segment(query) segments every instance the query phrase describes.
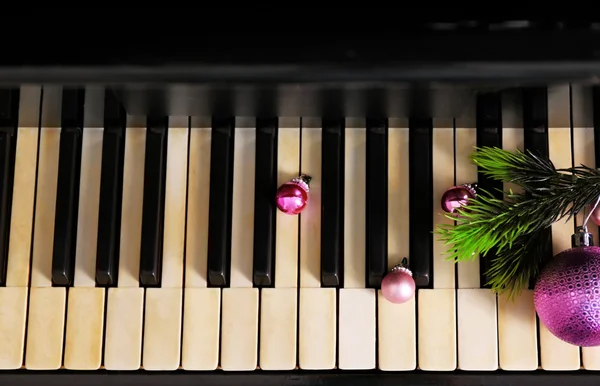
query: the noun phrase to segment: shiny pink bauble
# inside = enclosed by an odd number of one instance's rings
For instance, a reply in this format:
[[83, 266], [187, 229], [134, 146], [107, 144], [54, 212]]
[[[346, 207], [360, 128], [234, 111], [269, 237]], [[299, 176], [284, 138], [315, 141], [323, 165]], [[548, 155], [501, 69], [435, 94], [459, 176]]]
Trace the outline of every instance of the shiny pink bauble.
[[590, 218], [595, 224], [600, 226], [600, 205], [598, 206], [592, 212], [594, 205], [590, 205], [589, 210], [592, 211]]
[[443, 195], [441, 199], [441, 206], [444, 211], [450, 213], [454, 213], [457, 209], [467, 205], [468, 200], [475, 198], [475, 191], [471, 188], [467, 186], [453, 186], [446, 191]]
[[280, 210], [284, 213], [291, 215], [297, 215], [305, 208], [308, 201], [308, 193], [301, 183], [290, 181], [280, 186], [276, 194], [276, 204], [279, 210]]
[[409, 301], [414, 295], [416, 288], [416, 286], [413, 278], [407, 269], [398, 268], [393, 270], [384, 277], [381, 284], [382, 293], [385, 299], [394, 304], [400, 304]]

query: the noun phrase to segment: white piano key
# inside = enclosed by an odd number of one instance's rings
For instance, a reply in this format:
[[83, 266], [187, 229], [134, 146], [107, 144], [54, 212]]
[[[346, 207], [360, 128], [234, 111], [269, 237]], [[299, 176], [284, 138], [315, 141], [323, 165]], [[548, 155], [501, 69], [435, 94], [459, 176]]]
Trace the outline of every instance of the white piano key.
[[[457, 360], [456, 353], [457, 349], [456, 334], [456, 305], [455, 283], [454, 279], [455, 263], [446, 259], [447, 246], [441, 241], [434, 237], [433, 250], [433, 289], [418, 289], [418, 365], [421, 370], [444, 371], [451, 371], [456, 369]], [[433, 165], [434, 207], [433, 228], [442, 223], [452, 223], [443, 216], [440, 206], [440, 198], [448, 188], [454, 185], [454, 129], [442, 125], [434, 120], [433, 139]]]
[[321, 202], [321, 171], [322, 149], [322, 130], [320, 121], [302, 118], [301, 172], [311, 176], [310, 193], [310, 202], [300, 216], [300, 297], [298, 311], [299, 324], [298, 339], [298, 363], [300, 368], [306, 370], [325, 370], [332, 369], [336, 366], [337, 324], [337, 297], [335, 288], [320, 288]]
[[366, 161], [366, 130], [363, 122], [352, 122], [346, 121], [345, 142], [344, 233], [344, 274], [343, 287], [339, 292], [339, 305], [338, 326], [339, 344], [338, 367], [345, 370], [354, 369], [373, 369], [376, 365], [376, 289], [365, 288], [366, 272]]
[[[260, 344], [259, 365], [263, 370], [293, 370], [296, 365], [297, 339], [297, 326], [298, 246], [299, 216], [289, 216], [277, 210], [276, 219], [276, 255], [275, 288], [264, 288], [261, 292]], [[300, 122], [298, 118], [283, 118], [279, 123], [277, 159], [278, 177], [278, 186], [286, 182], [300, 174]], [[312, 205], [312, 196], [309, 191], [309, 205]]]
[[[458, 356], [458, 368], [462, 370], [497, 370], [498, 364], [497, 316], [496, 303], [496, 294], [489, 289], [480, 288], [480, 257], [471, 260], [457, 263], [458, 277], [457, 304], [457, 334]], [[477, 167], [469, 160], [477, 143], [477, 132], [475, 128], [457, 128], [455, 130], [455, 155], [456, 185], [477, 182]]]
[[[409, 218], [410, 214], [409, 197], [409, 134], [407, 121], [390, 120], [389, 125], [388, 144], [389, 148], [388, 157], [388, 270], [400, 263], [405, 256], [410, 262], [409, 250]], [[416, 316], [415, 312], [416, 302], [414, 296], [409, 302], [402, 304], [394, 304], [386, 301], [379, 289], [378, 294], [378, 368], [387, 371], [399, 371], [414, 370], [416, 366]]]
[[117, 287], [108, 290], [104, 355], [104, 367], [108, 370], [134, 370], [139, 369], [141, 364], [144, 297], [144, 289], [139, 287], [139, 269], [141, 234], [146, 130], [144, 119], [140, 117], [128, 116], [125, 142], [122, 203], [119, 269]]
[[145, 370], [174, 370], [178, 368], [180, 363], [183, 290], [184, 241], [185, 237], [188, 151], [189, 123], [188, 117], [169, 117], [169, 124], [167, 146], [165, 199], [162, 273], [160, 288], [150, 288], [146, 289], [143, 347], [143, 366]]
[[30, 267], [30, 254], [33, 226], [33, 214], [36, 179], [37, 148], [38, 144], [39, 107], [41, 100], [41, 88], [34, 86], [22, 86], [20, 92], [19, 115], [15, 162], [15, 167], [8, 256], [6, 287], [0, 288], [0, 340], [3, 344], [0, 353], [0, 369], [17, 369], [22, 366], [25, 343], [25, 336], [28, 290]]
[[188, 192], [185, 285], [182, 340], [182, 367], [186, 370], [215, 370], [219, 363], [220, 318], [221, 310], [221, 290], [217, 288], [207, 288], [207, 260], [210, 169], [211, 135], [210, 123], [197, 118], [192, 118], [190, 135], [188, 183]]
[[254, 121], [248, 122], [244, 119], [238, 119], [236, 123], [235, 139], [232, 216], [231, 259], [231, 288], [224, 288], [222, 292], [221, 356], [220, 361], [222, 369], [227, 371], [254, 370], [258, 363], [258, 324], [259, 296], [258, 289], [253, 288], [252, 276], [253, 264], [254, 210], [255, 152], [256, 144], [256, 130], [254, 126]]
[[66, 287], [52, 287], [51, 274], [58, 167], [62, 97], [62, 89], [58, 87], [48, 87], [43, 89], [42, 116], [42, 123], [39, 147], [38, 164], [37, 195], [35, 213], [31, 283], [28, 317], [25, 367], [29, 369], [58, 369], [62, 364], [66, 299]]
[[[548, 90], [548, 116], [549, 126], [548, 131], [549, 157], [557, 168], [572, 167], [571, 150], [571, 132], [569, 114], [570, 107], [568, 86]], [[580, 352], [579, 347], [569, 344], [552, 335], [540, 320], [539, 326], [541, 367], [545, 370], [575, 370], [580, 368]], [[571, 247], [571, 236], [574, 231], [573, 218], [568, 221], [557, 221], [552, 226], [552, 240], [553, 254], [557, 254]]]
[[102, 357], [102, 349], [104, 322], [104, 308], [105, 288], [95, 288], [95, 276], [101, 167], [103, 135], [104, 87], [91, 87], [86, 89], [86, 100], [84, 114], [84, 126], [82, 142], [79, 201], [74, 286], [69, 291], [66, 324], [64, 352], [64, 367], [71, 370], [94, 370], [100, 368]]

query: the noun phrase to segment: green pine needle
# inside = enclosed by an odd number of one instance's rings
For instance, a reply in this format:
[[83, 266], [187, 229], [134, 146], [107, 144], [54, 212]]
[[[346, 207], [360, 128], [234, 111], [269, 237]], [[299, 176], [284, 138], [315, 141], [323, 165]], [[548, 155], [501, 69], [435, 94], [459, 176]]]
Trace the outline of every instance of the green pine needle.
[[519, 293], [537, 275], [539, 264], [552, 252], [543, 250], [541, 242], [549, 232], [549, 228], [555, 221], [567, 220], [597, 200], [600, 195], [600, 171], [583, 165], [565, 169], [556, 169], [550, 160], [528, 152], [517, 151], [512, 152], [496, 148], [485, 147], [476, 149], [470, 158], [482, 173], [495, 180], [512, 183], [518, 187], [519, 192], [510, 191], [502, 192], [504, 199], [498, 199], [490, 192], [480, 190], [475, 199], [469, 201], [468, 206], [460, 209], [454, 214], [445, 214], [448, 218], [453, 220], [455, 224], [440, 224], [435, 230], [441, 241], [450, 246], [447, 253], [449, 259], [456, 261], [470, 260], [493, 252], [496, 256], [491, 262], [491, 267], [487, 274], [489, 283], [496, 292], [508, 292], [512, 295]]

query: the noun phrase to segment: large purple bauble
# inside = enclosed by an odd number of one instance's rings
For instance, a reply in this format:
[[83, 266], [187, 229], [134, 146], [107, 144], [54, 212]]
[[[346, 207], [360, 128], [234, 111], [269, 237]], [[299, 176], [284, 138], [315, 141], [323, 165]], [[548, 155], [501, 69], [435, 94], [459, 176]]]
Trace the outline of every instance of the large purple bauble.
[[569, 249], [562, 252], [555, 256], [543, 269], [537, 280], [534, 291], [534, 302], [536, 311], [541, 321], [553, 335], [566, 342], [578, 346], [588, 347], [600, 345], [600, 247], [589, 246]]

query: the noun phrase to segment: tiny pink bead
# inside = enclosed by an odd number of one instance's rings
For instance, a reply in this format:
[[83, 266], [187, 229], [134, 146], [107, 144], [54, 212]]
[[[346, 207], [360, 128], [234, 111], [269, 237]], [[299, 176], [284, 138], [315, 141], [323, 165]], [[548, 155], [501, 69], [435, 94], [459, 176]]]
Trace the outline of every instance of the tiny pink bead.
[[308, 199], [308, 192], [300, 186], [300, 184], [293, 182], [287, 182], [279, 187], [276, 194], [276, 204], [279, 210], [290, 215], [295, 215], [300, 213], [306, 206]]
[[413, 277], [408, 273], [401, 270], [393, 271], [387, 274], [382, 281], [381, 288], [383, 296], [392, 303], [399, 304], [409, 301], [414, 295], [416, 287]]

